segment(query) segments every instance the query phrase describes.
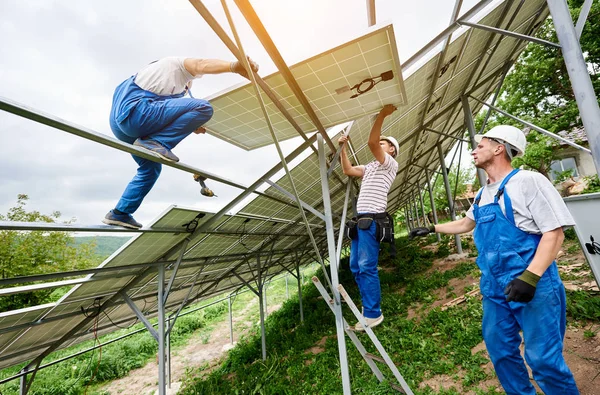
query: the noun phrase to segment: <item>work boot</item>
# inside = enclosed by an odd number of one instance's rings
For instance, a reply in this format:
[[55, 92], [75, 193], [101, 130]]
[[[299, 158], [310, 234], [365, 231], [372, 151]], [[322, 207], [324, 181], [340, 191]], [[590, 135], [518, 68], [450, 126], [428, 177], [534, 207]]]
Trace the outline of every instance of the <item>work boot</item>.
[[139, 147], [140, 147], [153, 152], [163, 159], [175, 162], [179, 162], [179, 158], [168, 149], [155, 140], [149, 139], [143, 139], [139, 138], [134, 141], [133, 145]]
[[[380, 324], [384, 321], [384, 317], [382, 313], [379, 317], [375, 318], [369, 318], [365, 317], [365, 322], [366, 320], [367, 326], [371, 329]], [[365, 329], [362, 324], [359, 321], [355, 326], [354, 330], [359, 331], [364, 331]]]
[[142, 224], [138, 222], [133, 218], [131, 214], [123, 213], [125, 214], [115, 214], [114, 210], [110, 210], [106, 215], [102, 222], [108, 225], [112, 225], [121, 226], [133, 229], [138, 229], [142, 227]]

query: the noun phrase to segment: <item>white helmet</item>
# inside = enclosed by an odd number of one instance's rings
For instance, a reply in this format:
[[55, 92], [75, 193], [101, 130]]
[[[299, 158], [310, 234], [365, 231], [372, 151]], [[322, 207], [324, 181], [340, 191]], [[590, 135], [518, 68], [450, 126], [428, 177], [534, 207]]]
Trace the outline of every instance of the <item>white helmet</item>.
[[484, 137], [496, 140], [499, 140], [504, 143], [507, 143], [518, 152], [515, 156], [522, 156], [525, 150], [526, 144], [526, 139], [524, 133], [516, 127], [509, 125], [500, 125], [492, 128], [485, 135], [478, 134], [474, 136], [476, 142], [479, 143]]
[[383, 140], [387, 141], [392, 144], [395, 148], [395, 156], [398, 156], [399, 154], [399, 144], [397, 140], [393, 137], [389, 136], [380, 136], [380, 141]]

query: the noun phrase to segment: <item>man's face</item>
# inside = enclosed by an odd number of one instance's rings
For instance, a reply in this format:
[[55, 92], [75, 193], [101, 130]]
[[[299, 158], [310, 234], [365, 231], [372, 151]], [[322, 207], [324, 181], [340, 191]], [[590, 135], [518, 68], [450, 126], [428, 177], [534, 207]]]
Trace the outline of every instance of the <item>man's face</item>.
[[484, 137], [480, 141], [477, 146], [471, 153], [473, 157], [475, 167], [480, 168], [484, 168], [488, 165], [493, 162], [495, 156], [497, 156], [501, 150], [497, 148], [501, 145], [497, 142]]
[[380, 145], [384, 151], [385, 152], [392, 156], [394, 156], [395, 151], [395, 147], [389, 142], [386, 140], [380, 140]]

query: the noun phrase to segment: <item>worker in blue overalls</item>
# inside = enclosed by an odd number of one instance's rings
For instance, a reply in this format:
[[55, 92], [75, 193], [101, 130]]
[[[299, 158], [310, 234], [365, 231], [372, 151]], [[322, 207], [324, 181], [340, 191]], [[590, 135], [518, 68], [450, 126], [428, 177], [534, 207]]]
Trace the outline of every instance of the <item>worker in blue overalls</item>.
[[[202, 134], [206, 131], [202, 126], [213, 116], [213, 109], [209, 101], [193, 98], [189, 91], [193, 80], [206, 74], [237, 73], [248, 78], [246, 71], [242, 63], [211, 59], [200, 59], [177, 57], [168, 57], [151, 63], [137, 73], [120, 84], [115, 90], [110, 115], [110, 126], [115, 136], [120, 140], [153, 152], [162, 159], [178, 162], [179, 158], [170, 151], [190, 133]], [[107, 213], [102, 222], [111, 225], [116, 225], [132, 228], [142, 228], [141, 224], [134, 219], [132, 215], [138, 208], [160, 175], [162, 164], [132, 155], [138, 166], [137, 173], [127, 186], [115, 208]], [[258, 65], [248, 57], [253, 72], [258, 71]], [[183, 98], [187, 92], [191, 98]]]
[[500, 382], [508, 395], [536, 395], [519, 349], [522, 339], [518, 332], [522, 331], [525, 345], [525, 359], [532, 370], [534, 379], [546, 395], [579, 394], [572, 374], [563, 357], [563, 343], [566, 327], [566, 294], [554, 260], [564, 240], [563, 229], [575, 224], [561, 197], [549, 180], [539, 173], [511, 168], [512, 157], [523, 154], [526, 143], [525, 135], [517, 127], [502, 125], [493, 128], [484, 135], [475, 135], [477, 146], [472, 153], [475, 166], [486, 171], [488, 182], [479, 192], [466, 217], [456, 221], [411, 230], [409, 237], [424, 236], [432, 232], [459, 234], [474, 230], [474, 238], [478, 253], [477, 263], [481, 271], [480, 289], [483, 296], [483, 338]]

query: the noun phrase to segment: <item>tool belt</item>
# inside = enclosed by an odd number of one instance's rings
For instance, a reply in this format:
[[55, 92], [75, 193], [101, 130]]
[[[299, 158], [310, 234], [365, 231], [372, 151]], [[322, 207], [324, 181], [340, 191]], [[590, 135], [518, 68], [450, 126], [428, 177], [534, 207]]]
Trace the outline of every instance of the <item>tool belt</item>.
[[392, 216], [386, 212], [381, 213], [371, 213], [361, 214], [347, 221], [345, 228], [345, 236], [354, 241], [357, 237], [358, 233], [358, 229], [364, 230], [369, 229], [375, 220], [376, 226], [376, 238], [380, 243], [385, 242], [394, 243], [394, 222]]

